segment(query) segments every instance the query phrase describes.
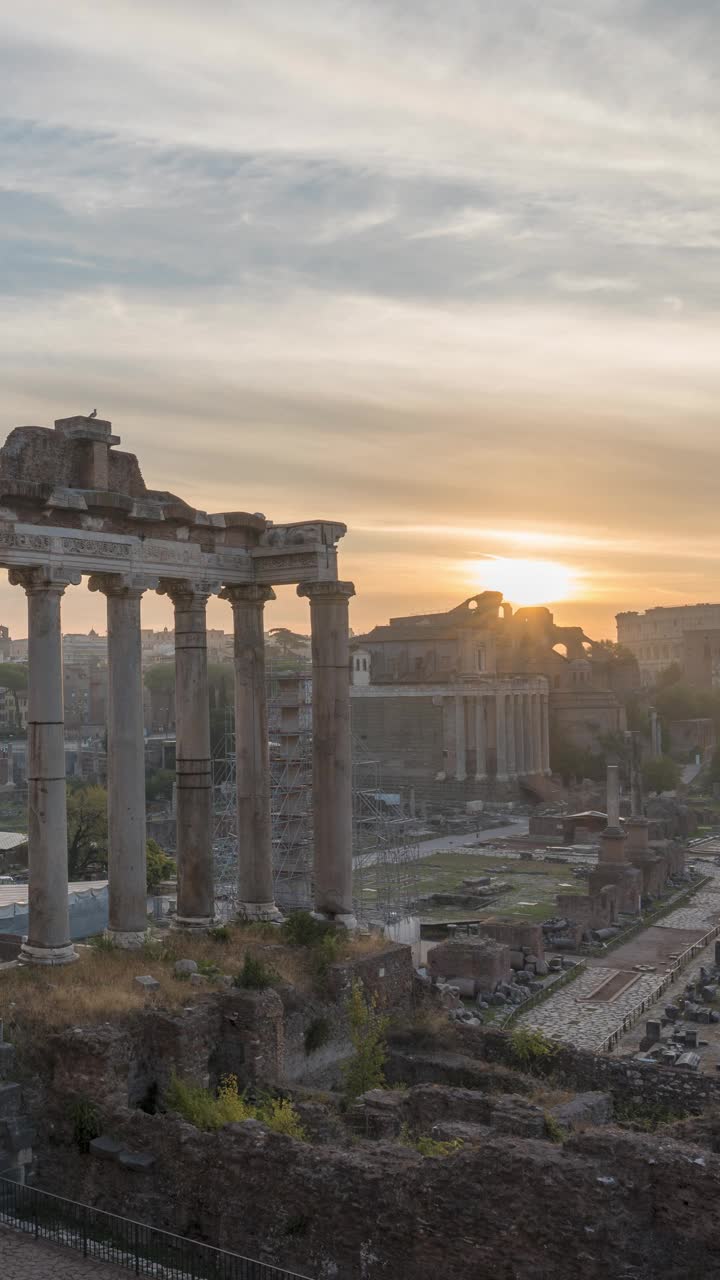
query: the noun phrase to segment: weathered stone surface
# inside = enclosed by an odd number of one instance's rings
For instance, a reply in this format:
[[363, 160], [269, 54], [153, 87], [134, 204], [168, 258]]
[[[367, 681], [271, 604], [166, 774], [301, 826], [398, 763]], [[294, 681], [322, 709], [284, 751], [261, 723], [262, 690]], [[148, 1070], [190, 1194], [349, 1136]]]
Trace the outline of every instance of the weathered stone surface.
[[613, 1098], [607, 1093], [595, 1091], [578, 1095], [569, 1101], [549, 1107], [549, 1114], [563, 1127], [569, 1129], [583, 1128], [588, 1125], [600, 1125], [610, 1123], [613, 1115]]
[[175, 962], [174, 971], [179, 976], [189, 975], [198, 972], [198, 966], [196, 961], [191, 959], [180, 959]]
[[119, 1156], [123, 1149], [123, 1144], [107, 1135], [101, 1135], [91, 1140], [89, 1146], [90, 1154], [94, 1155], [102, 1159], [111, 1160], [116, 1160]]
[[442, 977], [451, 981], [456, 978], [472, 980], [480, 990], [493, 990], [497, 983], [507, 979], [510, 973], [510, 952], [507, 945], [477, 936], [469, 940], [455, 940], [440, 944], [430, 950], [428, 957], [428, 968], [435, 979]]
[[159, 989], [160, 985], [159, 981], [150, 975], [139, 975], [134, 978], [134, 982], [145, 989], [148, 992], [152, 992]]

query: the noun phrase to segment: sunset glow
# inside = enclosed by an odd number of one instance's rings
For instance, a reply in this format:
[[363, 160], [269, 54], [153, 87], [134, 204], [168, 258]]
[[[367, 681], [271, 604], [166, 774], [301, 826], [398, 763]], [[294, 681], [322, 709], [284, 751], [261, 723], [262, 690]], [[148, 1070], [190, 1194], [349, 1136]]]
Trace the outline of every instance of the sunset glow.
[[578, 589], [578, 579], [576, 573], [566, 565], [556, 561], [522, 558], [490, 557], [468, 563], [467, 567], [474, 585], [482, 589], [502, 591], [507, 599], [516, 606], [533, 606], [570, 599]]

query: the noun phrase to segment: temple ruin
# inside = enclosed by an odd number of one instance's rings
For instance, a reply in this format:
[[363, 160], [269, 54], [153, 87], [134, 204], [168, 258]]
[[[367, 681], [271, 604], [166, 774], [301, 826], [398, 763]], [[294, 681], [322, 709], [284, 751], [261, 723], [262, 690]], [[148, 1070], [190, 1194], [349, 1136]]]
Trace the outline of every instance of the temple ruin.
[[76, 958], [69, 936], [62, 664], [61, 601], [66, 587], [87, 577], [89, 588], [106, 596], [109, 681], [108, 719], [109, 935], [118, 946], [139, 946], [147, 928], [144, 746], [141, 655], [141, 600], [148, 589], [167, 595], [174, 605], [176, 644], [178, 927], [207, 929], [214, 916], [209, 706], [207, 676], [206, 605], [212, 594], [227, 600], [233, 613], [240, 912], [247, 919], [274, 919], [279, 915], [273, 899], [263, 612], [276, 584], [293, 584], [310, 603], [313, 676], [314, 905], [325, 919], [352, 924], [351, 789], [349, 702], [348, 605], [354, 585], [338, 579], [336, 542], [347, 532], [344, 524], [319, 520], [282, 525], [243, 510], [208, 515], [168, 492], [147, 489], [135, 456], [120, 450], [109, 420], [79, 416], [56, 420], [54, 429], [25, 425], [12, 430], [0, 452], [0, 561], [28, 599], [29, 706], [28, 711], [29, 933], [20, 956], [38, 964], [63, 964]]

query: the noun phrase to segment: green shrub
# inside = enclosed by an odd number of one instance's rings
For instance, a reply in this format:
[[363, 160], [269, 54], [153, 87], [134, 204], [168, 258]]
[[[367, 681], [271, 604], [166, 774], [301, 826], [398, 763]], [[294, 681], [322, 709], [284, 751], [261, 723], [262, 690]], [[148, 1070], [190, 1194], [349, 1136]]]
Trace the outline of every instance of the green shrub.
[[151, 894], [161, 881], [174, 878], [177, 870], [175, 861], [166, 853], [154, 839], [148, 839], [146, 849], [146, 871], [147, 891]]
[[312, 1053], [316, 1051], [326, 1044], [330, 1036], [331, 1029], [329, 1020], [324, 1017], [319, 1017], [312, 1020], [306, 1029], [304, 1039], [304, 1044], [305, 1054], [309, 1056]]
[[366, 998], [362, 982], [356, 979], [353, 983], [349, 1006], [350, 1034], [354, 1049], [353, 1056], [342, 1068], [345, 1079], [345, 1092], [347, 1100], [351, 1101], [368, 1090], [385, 1086], [384, 1066], [387, 1054], [385, 1035], [390, 1020], [378, 1011], [376, 996]]
[[546, 1111], [544, 1115], [545, 1134], [550, 1141], [561, 1145], [565, 1140], [567, 1136], [567, 1132], [555, 1117], [550, 1113]]
[[428, 1136], [414, 1137], [408, 1123], [403, 1123], [399, 1137], [400, 1144], [413, 1149], [423, 1156], [445, 1157], [455, 1154], [463, 1148], [464, 1144], [461, 1139], [445, 1140], [438, 1140]]
[[100, 1119], [98, 1109], [89, 1099], [80, 1098], [71, 1107], [71, 1116], [73, 1127], [73, 1141], [81, 1153], [88, 1154], [90, 1147], [90, 1142], [100, 1135]]
[[223, 1076], [216, 1095], [203, 1087], [183, 1081], [173, 1074], [165, 1099], [167, 1108], [177, 1112], [189, 1123], [204, 1130], [215, 1131], [230, 1123], [241, 1123], [250, 1119], [258, 1120], [267, 1125], [272, 1131], [303, 1141], [306, 1136], [299, 1117], [290, 1101], [265, 1095], [255, 1104], [248, 1101], [244, 1093], [239, 1093], [237, 1077], [231, 1074]]
[[219, 925], [208, 929], [208, 936], [213, 940], [222, 943], [226, 943], [230, 941], [232, 937], [232, 932], [227, 925]]
[[278, 979], [277, 973], [262, 960], [248, 951], [244, 958], [242, 970], [234, 979], [234, 986], [239, 988], [263, 990], [277, 983]]
[[542, 1073], [550, 1069], [554, 1057], [558, 1051], [558, 1046], [546, 1037], [541, 1030], [518, 1025], [512, 1032], [510, 1038], [514, 1058], [520, 1066], [532, 1072], [538, 1072]]
[[334, 933], [334, 928], [330, 923], [315, 919], [309, 911], [296, 911], [288, 915], [281, 928], [281, 933], [284, 941], [292, 945], [310, 947], [319, 946], [324, 937]]
[[109, 952], [116, 950], [116, 945], [112, 938], [105, 934], [98, 934], [90, 938], [88, 945], [101, 952]]

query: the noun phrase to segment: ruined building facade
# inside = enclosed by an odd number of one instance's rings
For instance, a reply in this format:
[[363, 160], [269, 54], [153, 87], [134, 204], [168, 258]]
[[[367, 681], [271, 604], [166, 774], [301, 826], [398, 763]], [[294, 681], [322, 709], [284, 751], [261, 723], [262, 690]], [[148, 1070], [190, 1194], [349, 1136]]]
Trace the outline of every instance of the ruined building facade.
[[629, 670], [614, 662], [577, 627], [557, 627], [549, 610], [541, 608], [512, 609], [499, 592], [483, 592], [444, 613], [397, 618], [352, 641], [352, 729], [367, 750], [381, 761], [385, 785], [422, 787], [429, 782], [463, 784], [458, 796], [467, 795], [477, 783], [481, 794], [489, 784], [522, 782], [542, 795], [541, 779], [550, 774], [550, 723], [579, 747], [593, 749], [604, 735], [625, 731], [625, 711], [615, 682], [637, 683], [637, 667], [631, 659]]
[[141, 600], [147, 590], [169, 596], [175, 612], [178, 922], [181, 927], [204, 929], [212, 923], [214, 907], [206, 604], [213, 593], [228, 601], [233, 616], [240, 906], [245, 918], [266, 919], [278, 915], [273, 899], [269, 769], [263, 624], [264, 604], [274, 597], [273, 584], [298, 583], [298, 594], [310, 600], [313, 673], [314, 904], [322, 916], [352, 922], [351, 793], [349, 706], [348, 604], [354, 585], [338, 580], [336, 544], [346, 531], [343, 524], [321, 521], [276, 526], [262, 515], [236, 511], [208, 515], [168, 492], [147, 489], [135, 456], [119, 450], [109, 421], [75, 416], [55, 421], [54, 430], [30, 425], [13, 430], [0, 452], [0, 562], [28, 598], [28, 692], [29, 936], [23, 947], [23, 959], [47, 965], [75, 959], [69, 936], [61, 601], [66, 587], [87, 577], [89, 587], [107, 599], [108, 728], [109, 932], [116, 944], [132, 946], [143, 942], [147, 923], [143, 696], [141, 662]]

